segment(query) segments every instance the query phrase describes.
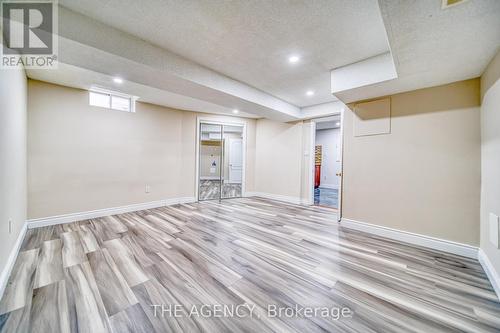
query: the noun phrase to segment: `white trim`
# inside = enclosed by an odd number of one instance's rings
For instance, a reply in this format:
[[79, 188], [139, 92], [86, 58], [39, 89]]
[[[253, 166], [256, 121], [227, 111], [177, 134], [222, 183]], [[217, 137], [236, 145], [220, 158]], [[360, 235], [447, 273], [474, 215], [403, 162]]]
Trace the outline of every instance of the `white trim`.
[[10, 253], [4, 268], [0, 276], [0, 299], [2, 298], [10, 276], [17, 257], [23, 242], [27, 229], [27, 223], [24, 224]]
[[309, 158], [308, 164], [309, 162], [309, 181], [308, 198], [309, 196], [308, 202], [309, 206], [314, 204], [314, 185], [315, 163], [315, 145], [316, 127], [316, 123], [313, 121], [310, 122], [311, 129], [310, 137]]
[[[231, 121], [220, 120], [216, 118], [197, 116], [196, 134], [195, 167], [195, 201], [199, 201], [199, 176], [200, 170], [199, 172], [200, 135], [200, 123], [230, 126], [243, 126], [243, 155], [242, 184], [242, 197], [246, 196], [246, 164], [247, 142], [247, 126], [246, 122], [241, 120]], [[221, 169], [223, 166], [221, 164]]]
[[97, 218], [107, 216], [155, 208], [167, 206], [182, 203], [191, 203], [196, 201], [194, 197], [184, 197], [180, 198], [176, 198], [160, 200], [156, 201], [130, 205], [101, 209], [90, 211], [67, 214], [55, 216], [33, 219], [28, 220], [27, 223], [29, 229], [59, 224], [69, 223], [93, 218]]
[[343, 195], [342, 195], [344, 183], [344, 162], [343, 164], [344, 159], [343, 154], [344, 156], [344, 122], [346, 110], [347, 106], [344, 106], [340, 113], [340, 131], [339, 135], [340, 135], [339, 139], [340, 149], [340, 170], [341, 176], [339, 177], [338, 200], [337, 206], [338, 210], [338, 222], [340, 222], [342, 218]]
[[307, 204], [299, 197], [297, 197], [287, 196], [274, 194], [261, 192], [246, 192], [244, 197], [254, 197], [252, 196], [265, 198], [267, 199], [281, 201], [299, 205], [303, 204]]
[[[332, 116], [340, 115], [340, 126], [339, 143], [341, 147], [340, 152], [340, 171], [342, 175], [339, 178], [339, 185], [336, 187], [332, 187], [336, 185], [330, 185], [326, 184], [322, 185], [320, 183], [320, 187], [338, 189], [338, 221], [340, 222], [342, 215], [342, 194], [343, 176], [344, 172], [343, 167], [343, 145], [344, 119], [345, 107], [339, 111], [332, 114], [327, 117]], [[314, 184], [315, 164], [315, 160], [316, 132], [316, 124], [315, 119], [320, 119], [328, 116], [321, 116], [319, 117], [315, 117], [311, 119], [313, 124], [312, 129], [310, 153], [311, 157], [309, 162], [311, 167], [309, 177], [311, 191], [309, 197], [311, 204], [314, 204]]]
[[478, 259], [483, 268], [491, 283], [499, 300], [500, 300], [500, 276], [494, 267], [484, 251], [480, 248], [479, 247], [478, 258]]
[[342, 218], [341, 221], [341, 226], [373, 234], [408, 243], [429, 248], [459, 255], [474, 259], [478, 259], [478, 248], [473, 246], [423, 235], [409, 232], [363, 222]]

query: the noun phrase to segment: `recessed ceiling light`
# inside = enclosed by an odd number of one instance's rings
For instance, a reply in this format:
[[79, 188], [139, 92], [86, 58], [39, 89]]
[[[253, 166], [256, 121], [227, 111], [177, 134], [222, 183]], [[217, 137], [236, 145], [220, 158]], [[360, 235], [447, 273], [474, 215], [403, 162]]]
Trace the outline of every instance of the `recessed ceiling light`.
[[238, 114], [239, 112], [239, 110], [237, 109], [233, 109], [232, 113], [233, 111], [233, 114]]
[[296, 55], [293, 55], [288, 58], [288, 59], [290, 63], [297, 63], [300, 59], [300, 57]]
[[118, 84], [119, 84], [123, 83], [123, 79], [118, 77], [114, 77], [116, 78], [113, 78], [113, 81]]
[[336, 122], [336, 124], [334, 125], [339, 126], [340, 124], [340, 122]]
[[313, 96], [314, 95], [314, 91], [310, 90], [309, 89], [306, 93], [307, 96]]

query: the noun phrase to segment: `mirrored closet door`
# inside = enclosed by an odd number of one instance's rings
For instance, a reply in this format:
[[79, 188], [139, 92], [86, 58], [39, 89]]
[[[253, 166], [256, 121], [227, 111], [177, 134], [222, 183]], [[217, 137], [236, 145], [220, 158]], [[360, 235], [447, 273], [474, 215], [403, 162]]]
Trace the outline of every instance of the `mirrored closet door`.
[[199, 201], [210, 200], [218, 200], [232, 198], [237, 198], [242, 196], [243, 171], [243, 156], [244, 152], [243, 145], [243, 125], [229, 125], [213, 123], [205, 123], [201, 122], [199, 135], [198, 194]]
[[209, 200], [220, 199], [222, 176], [221, 170], [222, 158], [222, 125], [200, 123], [199, 148], [199, 192], [198, 197], [200, 201], [205, 200]]

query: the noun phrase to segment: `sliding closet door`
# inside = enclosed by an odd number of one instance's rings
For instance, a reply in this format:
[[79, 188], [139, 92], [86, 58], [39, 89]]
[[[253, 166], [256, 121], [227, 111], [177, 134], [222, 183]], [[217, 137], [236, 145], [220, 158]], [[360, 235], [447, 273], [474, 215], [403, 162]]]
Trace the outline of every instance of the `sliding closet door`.
[[200, 201], [207, 200], [221, 199], [222, 179], [223, 143], [222, 130], [222, 125], [200, 123], [199, 150], [199, 182], [198, 197]]
[[242, 196], [243, 166], [243, 126], [223, 125], [223, 156], [222, 179], [222, 183], [221, 198], [236, 198]]

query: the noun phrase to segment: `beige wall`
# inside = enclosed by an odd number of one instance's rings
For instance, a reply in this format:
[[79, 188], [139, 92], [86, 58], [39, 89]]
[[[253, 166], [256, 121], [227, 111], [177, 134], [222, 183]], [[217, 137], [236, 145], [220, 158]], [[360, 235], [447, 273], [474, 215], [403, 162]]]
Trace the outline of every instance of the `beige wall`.
[[[248, 191], [253, 190], [254, 173], [253, 164], [255, 149], [255, 120], [232, 117], [215, 116], [171, 109], [144, 103], [137, 103], [137, 113], [106, 110], [101, 108], [88, 106], [88, 91], [75, 89], [29, 80], [28, 110], [28, 182], [29, 186], [28, 203], [28, 218], [38, 218], [175, 198], [195, 196], [196, 130], [197, 116], [223, 121], [236, 121], [247, 123], [247, 144], [246, 187]], [[145, 185], [150, 185], [151, 193], [145, 193]]]
[[[4, 270], [7, 261], [26, 219], [27, 197], [26, 163], [27, 107], [27, 79], [23, 69], [10, 69], [8, 70], [0, 70], [0, 270]], [[12, 230], [9, 234], [9, 219], [12, 219]]]
[[483, 92], [483, 97], [481, 109], [481, 185], [481, 235], [480, 246], [486, 255], [496, 271], [497, 276], [500, 276], [500, 250], [490, 243], [489, 238], [489, 228], [488, 221], [490, 212], [500, 216], [500, 51], [496, 56], [487, 68], [481, 79], [481, 84]]
[[255, 172], [255, 187], [257, 192], [290, 197], [300, 202], [301, 194], [301, 179], [303, 170], [302, 165], [302, 149], [303, 123], [282, 123], [264, 119], [258, 119], [256, 129], [256, 149]]
[[418, 90], [391, 96], [391, 134], [353, 137], [353, 112], [347, 108], [344, 117], [344, 164], [343, 217], [369, 223], [472, 245], [479, 245], [480, 140], [479, 85], [479, 79], [474, 79], [426, 89]]

